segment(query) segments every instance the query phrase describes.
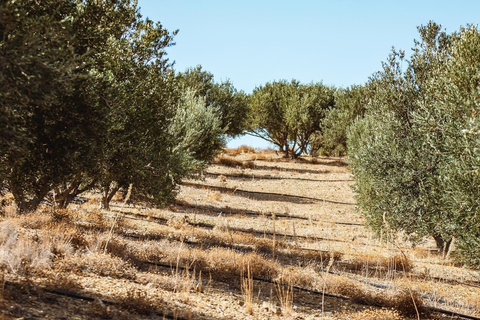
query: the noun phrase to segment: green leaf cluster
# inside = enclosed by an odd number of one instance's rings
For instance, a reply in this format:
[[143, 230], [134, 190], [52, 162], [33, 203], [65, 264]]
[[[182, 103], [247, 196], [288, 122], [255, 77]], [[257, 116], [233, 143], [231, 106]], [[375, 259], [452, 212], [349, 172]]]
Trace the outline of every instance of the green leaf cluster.
[[272, 143], [279, 147], [280, 151], [284, 153], [285, 157], [297, 158], [300, 154], [315, 154], [321, 147], [322, 122], [328, 110], [334, 107], [335, 103], [334, 94], [335, 90], [320, 83], [302, 84], [295, 80], [289, 81], [282, 80], [266, 84], [255, 89], [250, 97], [249, 106], [249, 133]]
[[114, 194], [121, 189], [133, 185], [134, 196], [160, 206], [172, 200], [178, 183], [182, 178], [200, 170], [223, 145], [223, 130], [219, 113], [181, 85], [176, 77], [166, 56], [166, 49], [172, 45], [175, 32], [171, 33], [160, 24], [144, 18], [139, 14], [136, 1], [124, 0], [101, 1], [85, 0], [9, 0], [0, 2], [0, 89], [0, 183], [11, 190], [20, 212], [32, 211], [49, 195], [57, 205], [66, 206], [74, 196], [96, 187], [103, 192], [103, 206], [107, 207]]
[[420, 40], [416, 41], [410, 60], [406, 60], [403, 53], [393, 50], [382, 71], [371, 78], [368, 85], [373, 89], [371, 97], [366, 105], [365, 117], [356, 121], [349, 131], [348, 138], [349, 157], [357, 182], [358, 203], [370, 224], [379, 232], [386, 229], [403, 232], [413, 240], [421, 240], [423, 236], [433, 236], [440, 249], [447, 250], [454, 237], [459, 259], [469, 266], [480, 267], [479, 253], [480, 223], [478, 219], [480, 194], [478, 137], [480, 101], [480, 33], [476, 26], [463, 27], [458, 33], [446, 34], [438, 24], [431, 22], [426, 26], [419, 27]]
[[177, 74], [177, 79], [181, 87], [185, 90], [190, 90], [194, 92], [195, 96], [200, 97], [205, 100], [206, 105], [216, 109], [219, 115], [221, 122], [221, 127], [226, 135], [230, 137], [234, 137], [243, 133], [247, 124], [247, 115], [248, 111], [247, 96], [243, 91], [237, 91], [233, 85], [228, 79], [219, 83], [215, 82], [213, 73], [203, 70], [200, 65], [194, 68], [188, 68], [185, 72]]
[[320, 153], [327, 155], [339, 156], [343, 156], [347, 154], [347, 132], [351, 124], [357, 119], [362, 118], [365, 112], [365, 106], [368, 100], [369, 89], [367, 85], [361, 86], [355, 85], [344, 89], [340, 88], [335, 91], [335, 106], [329, 109], [322, 123], [322, 129]]

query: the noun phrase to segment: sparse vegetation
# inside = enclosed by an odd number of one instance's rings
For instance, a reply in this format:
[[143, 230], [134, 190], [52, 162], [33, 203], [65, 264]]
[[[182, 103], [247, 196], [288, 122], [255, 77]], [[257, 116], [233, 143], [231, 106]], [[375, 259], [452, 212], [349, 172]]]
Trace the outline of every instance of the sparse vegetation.
[[[470, 288], [467, 295], [459, 295], [458, 285], [449, 285], [443, 282], [459, 280], [454, 274], [464, 273], [460, 267], [443, 275], [441, 294], [438, 280], [431, 279], [417, 264], [418, 259], [430, 269], [439, 272], [446, 266], [434, 264], [436, 257], [409, 256], [408, 251], [380, 245], [372, 240], [345, 242], [341, 238], [355, 234], [358, 239], [367, 232], [362, 226], [347, 226], [323, 222], [328, 212], [341, 205], [325, 205], [322, 220], [312, 219], [320, 209], [315, 205], [289, 203], [289, 210], [281, 203], [239, 198], [235, 195], [221, 194], [219, 201], [208, 195], [212, 191], [183, 187], [180, 193], [182, 206], [163, 209], [132, 207], [120, 197], [112, 205], [120, 214], [98, 210], [101, 195], [91, 193], [87, 203], [74, 205], [69, 209], [52, 210], [46, 207], [34, 214], [4, 217], [0, 224], [4, 230], [0, 252], [8, 252], [12, 269], [4, 266], [5, 284], [3, 304], [9, 306], [24, 299], [19, 305], [29, 304], [23, 293], [12, 289], [8, 283], [21, 283], [26, 276], [30, 287], [102, 298], [91, 303], [98, 305], [82, 309], [91, 316], [110, 315], [141, 318], [175, 314], [194, 318], [207, 319], [220, 312], [216, 308], [231, 312], [234, 318], [307, 316], [313, 312], [330, 314], [332, 319], [342, 319], [381, 316], [393, 319], [402, 319], [419, 316], [423, 318], [430, 301], [425, 297], [429, 295], [450, 301], [448, 292], [473, 308], [478, 307], [475, 298], [480, 296], [478, 290]], [[274, 225], [270, 216], [240, 214], [225, 216], [190, 205], [190, 197], [194, 197], [196, 205], [219, 206], [224, 213], [235, 206], [240, 213], [261, 205], [266, 212], [290, 211], [307, 219], [295, 221], [295, 233], [288, 215], [277, 217]], [[281, 161], [274, 164], [286, 167], [304, 166], [322, 169], [330, 164], [307, 162], [296, 163]], [[332, 231], [340, 242], [324, 243], [301, 236], [314, 233], [326, 238]], [[292, 193], [299, 188], [294, 180], [280, 181], [285, 191]], [[233, 172], [242, 168], [215, 166], [208, 169]], [[328, 175], [343, 175], [348, 173], [347, 168], [338, 164], [339, 171], [332, 171]], [[211, 314], [205, 316], [195, 310], [198, 303]], [[350, 221], [356, 214], [351, 210], [341, 214]], [[256, 229], [276, 234], [275, 238], [256, 233]], [[277, 172], [278, 177], [292, 177], [291, 171]], [[326, 191], [332, 187], [318, 181], [317, 186]], [[251, 188], [257, 184], [255, 180], [243, 181]], [[275, 188], [275, 180], [261, 185]], [[228, 179], [221, 183], [231, 186], [236, 181]], [[219, 179], [206, 177], [205, 185]], [[287, 232], [298, 237], [283, 238]], [[352, 197], [351, 191], [347, 188], [343, 192]], [[264, 167], [272, 160], [260, 161]], [[74, 298], [70, 298], [68, 305], [74, 306]], [[241, 225], [244, 231], [233, 231]], [[315, 299], [316, 303], [309, 305], [309, 299]], [[319, 305], [323, 293], [325, 303]], [[238, 154], [239, 159], [249, 154]], [[294, 177], [305, 175], [295, 172]], [[116, 228], [111, 227], [116, 218]], [[325, 175], [320, 169], [318, 175]]]
[[[466, 267], [480, 268], [479, 142], [480, 34], [477, 26], [469, 26], [449, 35], [433, 22], [418, 28], [420, 36], [408, 61], [403, 51], [393, 50], [383, 68], [365, 84], [344, 89], [313, 83], [274, 81], [256, 88], [251, 95], [236, 90], [229, 80], [216, 83], [212, 74], [198, 67], [177, 73], [165, 55], [176, 34], [140, 15], [137, 1], [35, 0], [8, 0], [0, 2], [0, 237], [0, 318], [60, 318], [149, 319], [153, 318], [226, 319], [280, 318], [284, 317], [340, 319], [395, 319], [435, 317], [443, 308], [479, 317], [479, 273]], [[257, 150], [247, 146], [222, 151], [226, 139], [247, 132], [275, 144], [279, 150]], [[319, 154], [343, 156], [339, 158], [318, 158]], [[353, 210], [357, 203], [364, 217]], [[381, 242], [365, 226], [372, 228]]]

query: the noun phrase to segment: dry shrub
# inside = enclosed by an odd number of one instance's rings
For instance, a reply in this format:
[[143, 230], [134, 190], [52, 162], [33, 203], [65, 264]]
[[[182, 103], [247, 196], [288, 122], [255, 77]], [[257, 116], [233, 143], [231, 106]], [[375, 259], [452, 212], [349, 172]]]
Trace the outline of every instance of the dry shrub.
[[421, 311], [422, 301], [421, 297], [417, 293], [407, 289], [389, 290], [383, 290], [380, 292], [366, 289], [365, 286], [354, 281], [344, 278], [337, 278], [335, 282], [328, 282], [327, 291], [336, 293], [350, 298], [354, 302], [370, 306], [373, 306], [383, 308], [394, 309], [406, 316], [413, 316]]
[[413, 264], [405, 255], [401, 254], [389, 257], [382, 256], [371, 254], [366, 254], [364, 255], [352, 257], [354, 258], [349, 261], [345, 261], [343, 264], [345, 269], [353, 271], [364, 271], [370, 273], [374, 273], [378, 272], [385, 273], [393, 271], [410, 272], [413, 268]]
[[243, 168], [248, 168], [252, 169], [255, 167], [255, 163], [251, 161], [241, 161], [233, 159], [228, 157], [223, 156], [219, 156], [214, 162], [216, 163], [224, 166], [236, 168], [238, 167]]
[[40, 271], [50, 268], [54, 256], [50, 249], [52, 247], [41, 238], [31, 238], [27, 235], [23, 233], [18, 225], [12, 224], [9, 220], [4, 221], [0, 222], [0, 266], [9, 272], [22, 274], [27, 272]]
[[279, 267], [276, 263], [268, 260], [255, 253], [244, 254], [231, 250], [220, 248], [213, 248], [208, 251], [207, 264], [209, 271], [222, 279], [231, 283], [237, 283], [239, 278], [242, 274], [243, 270], [249, 265], [251, 274], [253, 278], [273, 279], [277, 276]]
[[238, 148], [238, 150], [239, 152], [244, 154], [251, 153], [255, 153], [255, 149], [251, 147], [244, 145], [243, 145]]
[[106, 277], [134, 279], [136, 270], [132, 266], [131, 264], [117, 257], [107, 254], [90, 252], [86, 252], [68, 256], [57, 262], [57, 270], [64, 272], [75, 272], [81, 274], [92, 274]]
[[146, 291], [141, 290], [137, 288], [134, 288], [127, 291], [125, 295], [118, 298], [117, 297], [117, 301], [121, 307], [126, 309], [129, 311], [144, 315], [150, 315], [154, 313], [158, 312], [159, 307], [164, 303], [163, 299], [155, 295], [148, 295]]

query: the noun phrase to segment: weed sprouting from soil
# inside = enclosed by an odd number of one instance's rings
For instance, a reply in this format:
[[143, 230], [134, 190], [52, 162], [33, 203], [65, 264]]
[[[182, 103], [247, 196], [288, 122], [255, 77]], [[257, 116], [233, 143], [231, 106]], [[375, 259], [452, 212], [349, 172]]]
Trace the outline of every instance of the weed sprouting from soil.
[[276, 283], [275, 287], [277, 295], [281, 308], [281, 313], [284, 315], [290, 315], [293, 311], [293, 286], [289, 278], [286, 279], [283, 279]]
[[242, 271], [241, 278], [241, 289], [243, 297], [245, 309], [248, 314], [252, 315], [253, 313], [253, 277], [251, 273], [251, 269], [249, 264], [247, 264], [246, 269], [246, 276], [245, 274], [245, 270]]

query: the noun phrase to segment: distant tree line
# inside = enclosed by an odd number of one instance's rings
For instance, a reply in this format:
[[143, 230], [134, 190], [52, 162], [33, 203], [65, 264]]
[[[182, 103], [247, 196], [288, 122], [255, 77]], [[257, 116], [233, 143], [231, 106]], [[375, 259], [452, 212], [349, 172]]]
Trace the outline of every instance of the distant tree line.
[[341, 89], [319, 83], [303, 84], [294, 79], [270, 82], [258, 87], [250, 95], [236, 90], [230, 81], [215, 82], [213, 75], [200, 66], [176, 73], [166, 54], [178, 31], [170, 32], [161, 25], [141, 16], [134, 0], [95, 1], [83, 0], [4, 0], [0, 4], [0, 189], [12, 192], [19, 213], [34, 211], [45, 198], [63, 208], [77, 196], [89, 190], [99, 190], [102, 195], [102, 206], [107, 209], [115, 193], [132, 186], [133, 197], [157, 205], [165, 205], [174, 199], [179, 181], [200, 172], [224, 148], [226, 138], [246, 133], [262, 138], [276, 145], [285, 157], [294, 159], [302, 155], [347, 155], [355, 177], [358, 204], [369, 225], [380, 234], [384, 232], [403, 232], [415, 243], [430, 235], [442, 251], [447, 252], [454, 240], [459, 259], [468, 266], [480, 267], [480, 33], [476, 26], [468, 26], [450, 34], [433, 22], [419, 28], [420, 39], [415, 41], [411, 57], [406, 58], [404, 52], [393, 50], [382, 68], [364, 84]]

